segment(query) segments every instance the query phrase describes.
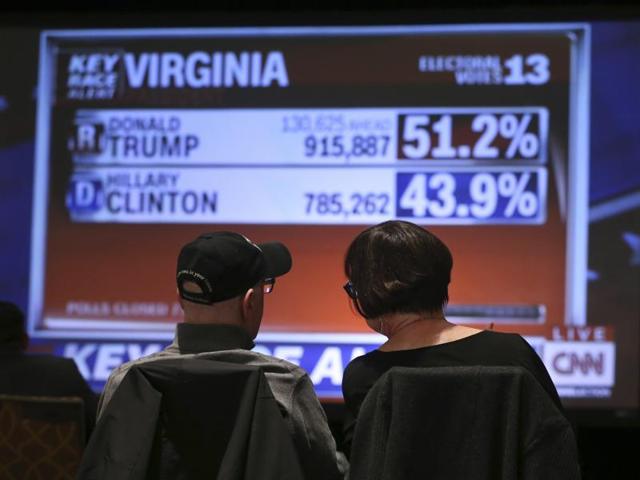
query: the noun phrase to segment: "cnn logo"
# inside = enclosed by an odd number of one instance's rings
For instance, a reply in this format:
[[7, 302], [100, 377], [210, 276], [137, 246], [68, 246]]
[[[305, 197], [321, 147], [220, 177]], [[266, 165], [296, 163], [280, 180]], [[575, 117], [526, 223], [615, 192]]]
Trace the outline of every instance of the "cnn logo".
[[546, 342], [544, 346], [544, 362], [556, 386], [578, 386], [609, 387], [614, 385], [615, 375], [615, 344], [611, 342]]

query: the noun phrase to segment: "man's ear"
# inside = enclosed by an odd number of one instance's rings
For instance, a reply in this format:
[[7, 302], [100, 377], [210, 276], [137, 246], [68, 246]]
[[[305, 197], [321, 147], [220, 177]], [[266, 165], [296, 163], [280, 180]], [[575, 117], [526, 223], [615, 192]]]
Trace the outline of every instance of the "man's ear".
[[242, 301], [242, 313], [244, 318], [250, 318], [255, 308], [255, 304], [256, 296], [255, 290], [251, 287], [244, 295]]
[[183, 298], [181, 297], [178, 289], [176, 289], [176, 296], [177, 300], [180, 305], [181, 308], [184, 312]]

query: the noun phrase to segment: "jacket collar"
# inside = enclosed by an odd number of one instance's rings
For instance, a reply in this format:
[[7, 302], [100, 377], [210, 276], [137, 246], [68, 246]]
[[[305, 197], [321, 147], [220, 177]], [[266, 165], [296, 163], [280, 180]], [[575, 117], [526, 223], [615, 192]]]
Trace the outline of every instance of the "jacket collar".
[[224, 350], [241, 349], [250, 350], [254, 347], [254, 343], [246, 331], [240, 327], [232, 325], [212, 324], [201, 324], [181, 323], [177, 325], [177, 334], [176, 339], [180, 353], [192, 354]]

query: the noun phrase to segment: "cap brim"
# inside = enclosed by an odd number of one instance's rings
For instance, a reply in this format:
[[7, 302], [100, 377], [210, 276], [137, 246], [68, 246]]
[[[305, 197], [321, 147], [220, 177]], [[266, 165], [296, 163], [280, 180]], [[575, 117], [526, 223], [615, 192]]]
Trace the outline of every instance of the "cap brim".
[[266, 243], [257, 244], [262, 251], [265, 262], [265, 278], [274, 278], [285, 274], [289, 272], [292, 266], [292, 257], [287, 247], [283, 244], [279, 242], [266, 242]]

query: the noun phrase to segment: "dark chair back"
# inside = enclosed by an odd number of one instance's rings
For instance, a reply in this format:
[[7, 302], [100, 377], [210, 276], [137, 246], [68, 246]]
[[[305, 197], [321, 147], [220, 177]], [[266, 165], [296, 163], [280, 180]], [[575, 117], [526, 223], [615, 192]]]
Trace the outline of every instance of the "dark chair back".
[[65, 480], [74, 479], [82, 456], [85, 441], [84, 408], [82, 399], [75, 397], [47, 397], [0, 395], [0, 480]]
[[350, 480], [387, 480], [428, 478], [432, 480], [541, 480], [572, 480], [580, 477], [575, 440], [571, 426], [534, 377], [526, 369], [515, 367], [470, 367], [414, 368], [395, 367], [383, 375], [368, 394], [360, 410], [352, 444]]

